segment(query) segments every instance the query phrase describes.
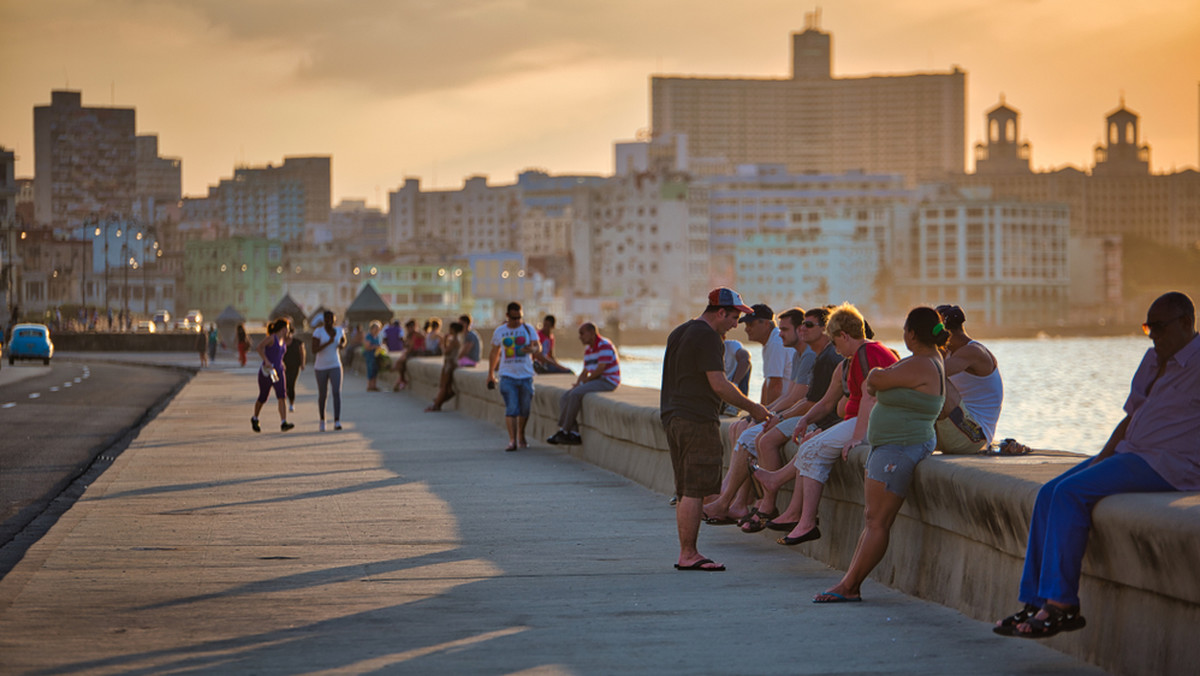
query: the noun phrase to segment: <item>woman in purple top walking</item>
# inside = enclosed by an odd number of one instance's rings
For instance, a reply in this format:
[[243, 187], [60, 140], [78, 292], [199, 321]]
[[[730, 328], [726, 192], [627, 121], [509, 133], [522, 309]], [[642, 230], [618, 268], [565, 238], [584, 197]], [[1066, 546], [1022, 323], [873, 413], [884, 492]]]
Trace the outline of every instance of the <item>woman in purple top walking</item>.
[[268, 335], [258, 344], [256, 349], [262, 360], [258, 375], [259, 395], [254, 408], [254, 414], [251, 420], [252, 428], [256, 433], [261, 431], [258, 416], [272, 389], [275, 390], [281, 422], [281, 430], [285, 432], [293, 428], [294, 424], [288, 422], [286, 418], [287, 409], [283, 358], [287, 346], [285, 338], [290, 328], [290, 322], [285, 318], [280, 318], [273, 321], [268, 327]]

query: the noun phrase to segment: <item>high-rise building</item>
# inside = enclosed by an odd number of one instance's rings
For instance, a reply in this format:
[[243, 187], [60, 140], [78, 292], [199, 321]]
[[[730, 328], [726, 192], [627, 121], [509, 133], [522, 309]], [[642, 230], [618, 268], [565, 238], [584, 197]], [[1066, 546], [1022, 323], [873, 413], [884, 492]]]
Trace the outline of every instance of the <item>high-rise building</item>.
[[266, 238], [292, 244], [304, 241], [308, 224], [329, 224], [331, 208], [331, 159], [327, 157], [285, 157], [283, 165], [258, 168], [246, 167], [236, 169], [233, 179], [224, 179], [216, 186], [210, 187], [207, 197], [184, 200], [183, 218], [190, 222], [214, 223], [235, 235]]
[[963, 172], [965, 156], [965, 73], [957, 67], [948, 72], [836, 78], [832, 73], [831, 36], [810, 23], [804, 32], [793, 35], [792, 78], [714, 78], [654, 76], [651, 81], [651, 112], [653, 136], [685, 134], [688, 165], [693, 174], [728, 173], [735, 165], [750, 163], [784, 164], [791, 172], [900, 174], [910, 182]]
[[158, 135], [140, 135], [136, 137], [137, 197], [135, 216], [146, 223], [155, 223], [160, 221], [168, 208], [179, 203], [182, 197], [182, 181], [181, 162], [179, 158], [159, 157], [158, 152]]
[[79, 91], [52, 91], [51, 104], [34, 107], [35, 199], [35, 216], [38, 223], [58, 228], [79, 226], [88, 219], [100, 216], [131, 215], [137, 193], [137, 174], [135, 112], [133, 108], [82, 107]]

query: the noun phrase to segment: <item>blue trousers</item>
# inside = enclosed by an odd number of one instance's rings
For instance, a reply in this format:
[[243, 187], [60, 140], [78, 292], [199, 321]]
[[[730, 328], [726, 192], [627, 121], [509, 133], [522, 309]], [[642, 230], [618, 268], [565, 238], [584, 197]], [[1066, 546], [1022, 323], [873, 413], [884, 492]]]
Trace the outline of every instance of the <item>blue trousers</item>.
[[1020, 584], [1020, 601], [1042, 607], [1049, 600], [1072, 606], [1079, 606], [1078, 594], [1082, 563], [1092, 523], [1092, 510], [1103, 497], [1123, 493], [1175, 491], [1173, 487], [1137, 455], [1122, 452], [1093, 465], [1090, 457], [1044, 485], [1038, 493], [1031, 522], [1023, 575]]

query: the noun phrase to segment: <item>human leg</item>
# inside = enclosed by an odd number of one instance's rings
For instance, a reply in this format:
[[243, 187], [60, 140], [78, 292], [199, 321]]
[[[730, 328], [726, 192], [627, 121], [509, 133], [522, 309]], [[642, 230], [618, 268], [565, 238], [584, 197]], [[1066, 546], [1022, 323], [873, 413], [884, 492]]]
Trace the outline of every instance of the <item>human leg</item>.
[[534, 391], [533, 378], [526, 378], [518, 379], [518, 401], [519, 413], [517, 435], [517, 443], [519, 447], [524, 448], [528, 447], [525, 430], [531, 411], [532, 400]]
[[343, 375], [342, 367], [338, 367], [330, 370], [330, 382], [334, 416], [335, 429], [340, 427], [341, 394]]
[[501, 376], [499, 386], [500, 392], [505, 405], [505, 418], [509, 439], [509, 445], [506, 450], [515, 450], [517, 446], [517, 436], [520, 412], [520, 385], [517, 379], [507, 376]]
[[861, 584], [886, 553], [890, 538], [890, 529], [904, 501], [903, 497], [887, 490], [884, 483], [873, 479], [865, 479], [865, 493], [864, 526], [849, 568], [841, 580], [832, 588], [814, 598], [814, 602], [823, 603], [845, 599], [861, 599]]
[[564, 393], [561, 402], [561, 409], [559, 425], [563, 431], [573, 433], [578, 433], [578, 415], [581, 409], [583, 399], [587, 394], [612, 391], [617, 387], [605, 379], [598, 379], [583, 383]]
[[328, 394], [328, 389], [331, 369], [314, 370], [318, 391], [318, 406], [319, 420], [324, 423], [325, 417], [326, 401]]
[[704, 518], [715, 525], [732, 523], [748, 514], [748, 508], [736, 499], [742, 491], [749, 474], [748, 466], [750, 457], [747, 449], [740, 445], [735, 447], [731, 458], [729, 470], [724, 478], [723, 485], [719, 494], [714, 500], [703, 504], [703, 514]]
[[1079, 605], [1078, 589], [1083, 557], [1090, 531], [1092, 510], [1100, 500], [1111, 495], [1133, 492], [1167, 492], [1175, 489], [1139, 456], [1129, 453], [1120, 453], [1071, 473], [1058, 482], [1049, 501], [1042, 547], [1037, 598], [1066, 607]]
[[294, 404], [296, 395], [295, 392], [295, 385], [299, 372], [299, 368], [286, 368], [285, 371], [286, 390], [287, 398], [289, 404]]
[[676, 568], [691, 569], [699, 564], [701, 570], [723, 570], [722, 566], [707, 560], [698, 550], [698, 539], [703, 497], [718, 492], [720, 484], [721, 457], [723, 453], [718, 423], [697, 423], [674, 417], [667, 422], [666, 429], [675, 479], [675, 491], [679, 498], [676, 508], [676, 518], [680, 552]]
[[842, 422], [810, 438], [801, 444], [794, 462], [797, 476], [797, 489], [802, 495], [800, 499], [801, 512], [796, 516], [796, 525], [786, 536], [792, 543], [807, 536], [811, 539], [815, 538], [819, 508], [824, 486], [827, 481], [834, 463], [840, 459], [843, 446], [852, 436], [854, 429], [854, 420], [850, 419]]

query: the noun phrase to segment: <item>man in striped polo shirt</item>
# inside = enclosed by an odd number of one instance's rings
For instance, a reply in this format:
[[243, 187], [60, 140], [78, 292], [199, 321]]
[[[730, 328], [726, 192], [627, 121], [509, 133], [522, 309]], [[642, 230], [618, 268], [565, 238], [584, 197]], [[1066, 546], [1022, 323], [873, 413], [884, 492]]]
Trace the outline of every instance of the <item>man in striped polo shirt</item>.
[[580, 445], [582, 441], [578, 431], [577, 418], [585, 395], [594, 392], [611, 392], [620, 384], [620, 372], [617, 354], [612, 342], [601, 336], [593, 323], [588, 322], [581, 325], [578, 332], [581, 343], [585, 346], [583, 368], [574, 385], [562, 395], [560, 402], [559, 430], [546, 441], [551, 444]]

